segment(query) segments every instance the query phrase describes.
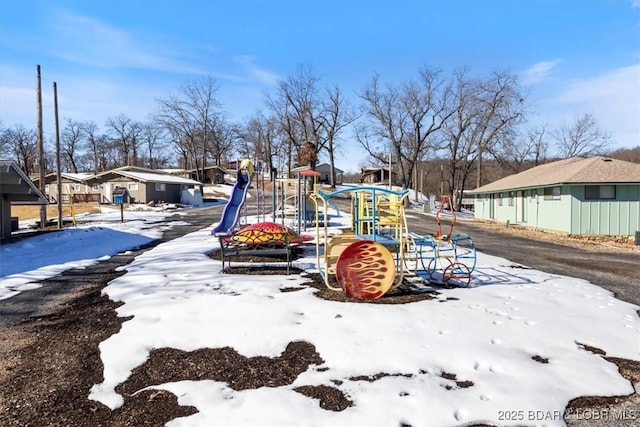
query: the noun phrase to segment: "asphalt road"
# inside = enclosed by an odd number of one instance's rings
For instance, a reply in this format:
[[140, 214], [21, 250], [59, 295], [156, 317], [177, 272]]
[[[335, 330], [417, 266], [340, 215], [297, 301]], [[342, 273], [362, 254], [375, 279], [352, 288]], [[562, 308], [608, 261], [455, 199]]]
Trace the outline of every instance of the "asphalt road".
[[[613, 292], [617, 298], [640, 306], [640, 254], [601, 253], [563, 245], [559, 242], [555, 243], [540, 241], [504, 234], [484, 228], [469, 221], [458, 221], [455, 226], [454, 233], [466, 233], [472, 238], [478, 251], [491, 255], [505, 258], [515, 263], [548, 273], [584, 279]], [[408, 217], [408, 226], [411, 231], [420, 234], [436, 233], [437, 224], [433, 215], [412, 212]], [[449, 222], [442, 220], [442, 232], [448, 232]]]
[[[499, 233], [468, 222], [461, 221], [456, 224], [455, 231], [468, 234], [474, 241], [478, 250], [487, 254], [505, 258], [515, 263], [549, 273], [581, 278], [611, 291], [620, 299], [640, 306], [640, 255], [630, 254], [599, 253], [553, 243], [533, 240]], [[119, 254], [85, 269], [71, 269], [55, 277], [43, 281], [43, 287], [23, 292], [14, 297], [0, 301], [0, 327], [35, 318], [65, 300], [68, 296], [97, 281], [111, 280], [121, 274], [116, 269], [131, 262], [139, 254], [159, 244], [211, 225], [218, 220], [222, 210], [220, 206], [189, 209], [174, 217], [168, 217], [166, 221], [181, 220], [190, 224], [175, 226], [164, 234], [162, 238], [126, 254]], [[408, 218], [409, 229], [418, 234], [435, 233], [437, 226], [434, 216], [412, 211]], [[448, 231], [448, 224], [443, 221], [443, 231]]]

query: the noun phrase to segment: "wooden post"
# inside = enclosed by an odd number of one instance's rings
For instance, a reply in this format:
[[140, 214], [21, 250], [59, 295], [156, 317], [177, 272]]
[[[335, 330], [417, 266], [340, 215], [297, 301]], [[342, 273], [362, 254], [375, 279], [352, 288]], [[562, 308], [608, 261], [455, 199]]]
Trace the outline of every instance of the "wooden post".
[[[39, 172], [40, 189], [44, 195], [45, 193], [45, 175], [44, 154], [43, 131], [42, 95], [41, 94], [41, 72], [40, 65], [37, 65], [37, 85], [36, 89], [37, 99], [37, 137]], [[40, 229], [44, 229], [46, 227], [47, 219], [47, 205], [40, 205]]]
[[62, 193], [61, 170], [60, 145], [59, 119], [58, 112], [57, 87], [57, 83], [53, 81], [54, 103], [55, 136], [56, 154], [56, 163], [57, 185], [57, 192], [58, 196], [57, 199], [58, 229], [63, 229], [62, 208]]

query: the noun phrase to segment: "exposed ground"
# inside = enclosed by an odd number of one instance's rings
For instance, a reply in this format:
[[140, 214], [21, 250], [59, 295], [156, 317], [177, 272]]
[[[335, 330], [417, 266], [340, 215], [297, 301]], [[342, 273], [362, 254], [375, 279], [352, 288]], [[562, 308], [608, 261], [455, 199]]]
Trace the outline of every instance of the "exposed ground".
[[494, 222], [473, 220], [473, 223], [485, 229], [508, 235], [518, 236], [541, 241], [553, 242], [572, 247], [604, 253], [628, 253], [640, 255], [640, 245], [636, 245], [633, 238], [625, 236], [601, 236], [571, 235], [563, 233], [545, 230], [536, 230], [532, 228], [519, 225], [508, 225]]
[[[28, 219], [40, 219], [40, 206], [26, 205], [13, 205], [11, 208], [11, 216], [17, 216], [20, 221]], [[100, 212], [100, 208], [97, 203], [78, 203], [71, 205], [65, 203], [62, 206], [62, 215], [67, 216], [72, 214], [72, 212], [76, 215], [83, 213], [91, 213]], [[47, 218], [58, 218], [58, 205], [47, 205]]]
[[[102, 367], [98, 344], [119, 331], [124, 320], [116, 316], [117, 304], [101, 295], [101, 289], [111, 280], [120, 274], [113, 269], [100, 275], [97, 279], [76, 288], [66, 298], [65, 302], [23, 322], [0, 329], [0, 426], [160, 426], [172, 419], [194, 413], [196, 408], [178, 406], [176, 398], [170, 393], [153, 389], [135, 393], [144, 386], [185, 379], [223, 381], [236, 390], [291, 384], [300, 373], [323, 362], [312, 343], [292, 341], [278, 358], [261, 357], [247, 358], [228, 347], [184, 352], [173, 349], [161, 349], [152, 351], [148, 360], [134, 371], [127, 381], [117, 389], [126, 399], [121, 409], [111, 411], [102, 404], [87, 399], [91, 385], [102, 382]], [[617, 365], [622, 375], [635, 385], [636, 395], [614, 397], [585, 397], [572, 401], [566, 411], [569, 426], [608, 425], [605, 420], [586, 420], [579, 416], [589, 410], [591, 414], [627, 410], [639, 416], [640, 399], [637, 393], [640, 386], [640, 362], [611, 358], [600, 349], [585, 347], [585, 351], [593, 352]], [[318, 401], [318, 405], [326, 410], [341, 411], [353, 404], [336, 386], [300, 387], [297, 391]], [[382, 298], [375, 303], [404, 303], [433, 297], [433, 293], [417, 293], [409, 287], [402, 286]], [[309, 275], [318, 297], [340, 301], [347, 299], [342, 293], [326, 290], [319, 276]], [[240, 268], [247, 274], [282, 273], [277, 269]], [[375, 381], [385, 376], [398, 374], [382, 372], [373, 377], [349, 379], [351, 381]], [[457, 382], [452, 374], [442, 373], [443, 377], [452, 380], [452, 387], [467, 387], [472, 385]], [[625, 245], [619, 250], [633, 254], [638, 253], [633, 245]], [[484, 225], [504, 233], [513, 232], [500, 225]], [[588, 242], [574, 243], [573, 239], [563, 235], [562, 242], [590, 246]], [[553, 236], [553, 241], [558, 242], [559, 236]], [[620, 244], [605, 242], [616, 247]], [[295, 292], [285, 288], [282, 292]]]

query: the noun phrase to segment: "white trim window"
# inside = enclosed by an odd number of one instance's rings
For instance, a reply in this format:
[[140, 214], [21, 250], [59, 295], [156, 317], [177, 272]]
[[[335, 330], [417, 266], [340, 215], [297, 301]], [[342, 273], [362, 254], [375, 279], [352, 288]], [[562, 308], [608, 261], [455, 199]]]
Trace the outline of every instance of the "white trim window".
[[129, 182], [131, 183], [127, 183], [127, 190], [132, 191], [137, 191], [138, 189], [138, 182]]
[[155, 183], [155, 191], [161, 192], [165, 192], [166, 190], [166, 183]]

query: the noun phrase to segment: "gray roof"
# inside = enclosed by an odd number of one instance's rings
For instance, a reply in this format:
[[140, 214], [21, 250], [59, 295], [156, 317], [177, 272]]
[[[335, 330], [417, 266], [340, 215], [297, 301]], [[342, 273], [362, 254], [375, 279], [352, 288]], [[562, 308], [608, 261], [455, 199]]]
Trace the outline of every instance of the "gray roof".
[[13, 204], [37, 204], [39, 205], [48, 204], [48, 200], [25, 173], [19, 168], [15, 162], [8, 160], [0, 160], [0, 194]]
[[635, 183], [640, 184], [640, 164], [598, 156], [589, 158], [575, 157], [541, 165], [513, 175], [508, 176], [468, 192], [475, 194], [527, 188], [554, 186], [564, 184], [592, 184]]

